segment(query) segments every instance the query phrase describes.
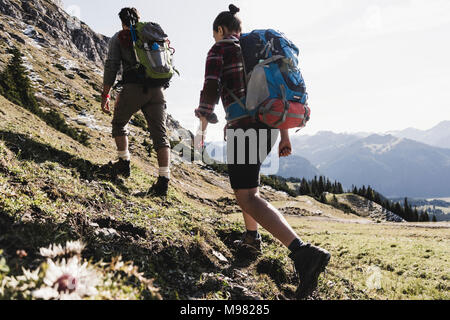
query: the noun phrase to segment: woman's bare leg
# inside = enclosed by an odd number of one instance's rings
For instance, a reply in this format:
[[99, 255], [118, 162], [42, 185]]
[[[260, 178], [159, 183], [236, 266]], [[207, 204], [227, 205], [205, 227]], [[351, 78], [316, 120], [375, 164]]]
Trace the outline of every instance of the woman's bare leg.
[[243, 216], [246, 228], [249, 231], [258, 231], [259, 226], [257, 222], [253, 219], [251, 215], [250, 215], [245, 212], [243, 212]]
[[236, 199], [243, 212], [250, 216], [254, 221], [258, 223], [270, 233], [287, 247], [298, 237], [294, 230], [291, 227], [286, 220], [278, 210], [265, 200], [260, 197], [258, 188], [251, 189], [235, 190]]

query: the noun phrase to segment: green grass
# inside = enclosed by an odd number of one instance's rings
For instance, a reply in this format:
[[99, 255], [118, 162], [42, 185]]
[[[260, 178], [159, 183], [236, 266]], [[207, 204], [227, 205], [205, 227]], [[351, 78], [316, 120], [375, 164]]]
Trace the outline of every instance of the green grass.
[[[133, 166], [133, 175], [131, 179], [123, 182], [100, 180], [87, 181], [79, 177], [76, 167], [71, 168], [63, 163], [48, 161], [40, 163], [29, 160], [20, 160], [4, 143], [0, 142], [0, 155], [5, 160], [0, 175], [1, 194], [0, 199], [0, 211], [21, 224], [31, 224], [26, 234], [8, 235], [0, 244], [6, 251], [6, 256], [11, 260], [12, 253], [19, 249], [34, 250], [49, 243], [81, 238], [86, 241], [94, 259], [109, 259], [118, 254], [134, 261], [148, 277], [155, 278], [164, 298], [188, 297], [194, 293], [196, 285], [201, 284], [201, 298], [223, 299], [232, 297], [233, 282], [229, 286], [220, 281], [204, 283], [200, 280], [206, 272], [224, 273], [224, 269], [211, 253], [215, 250], [221, 252], [233, 262], [233, 251], [230, 240], [236, 239], [244, 230], [240, 214], [222, 216], [211, 207], [203, 205], [189, 199], [180, 191], [172, 189], [167, 200], [144, 198], [135, 195], [135, 190], [144, 190], [155, 180], [137, 166]], [[353, 224], [288, 217], [289, 221], [304, 240], [323, 247], [333, 254], [327, 275], [322, 277], [316, 299], [449, 299], [449, 282], [448, 271], [450, 267], [448, 252], [450, 241], [447, 229], [430, 229], [397, 225]], [[265, 231], [263, 237], [265, 244], [263, 256], [247, 265], [234, 267], [250, 276], [246, 279], [242, 279], [237, 282], [265, 299], [292, 298], [295, 290], [295, 278], [291, 261], [287, 257], [287, 251]], [[104, 219], [118, 230], [123, 229], [122, 237], [129, 240], [117, 239], [109, 243], [93, 235], [90, 228], [73, 225], [77, 219], [95, 222]], [[369, 268], [379, 268], [381, 275], [381, 287], [377, 289], [367, 287], [367, 281], [371, 274]], [[179, 282], [184, 273], [191, 278], [180, 287]], [[37, 219], [45, 220], [46, 228], [35, 224]], [[22, 245], [18, 247], [13, 240], [19, 238]], [[168, 275], [167, 268], [173, 270]]]
[[[448, 250], [450, 246], [450, 238], [447, 229], [432, 229], [403, 226], [399, 225], [349, 224], [326, 222], [304, 222], [299, 219], [291, 218], [289, 220], [300, 234], [305, 234], [304, 239], [326, 248], [334, 255], [330, 265], [330, 273], [326, 280], [334, 283], [334, 290], [324, 291], [324, 298], [358, 298], [359, 293], [365, 295], [370, 299], [450, 299], [450, 287], [449, 276], [450, 264]], [[381, 286], [379, 290], [368, 288], [366, 283], [371, 274], [368, 270], [371, 266], [381, 270]], [[328, 283], [321, 283], [325, 287], [329, 287]], [[347, 285], [347, 281], [352, 284], [351, 288]]]
[[[289, 222], [299, 234], [303, 240], [327, 249], [333, 255], [326, 274], [320, 278], [319, 289], [314, 298], [319, 299], [347, 299], [356, 300], [360, 299], [393, 300], [450, 300], [450, 273], [450, 263], [448, 251], [450, 240], [447, 228], [439, 229], [390, 224], [365, 224], [334, 222], [325, 219], [315, 220], [306, 218], [288, 217]], [[250, 284], [259, 291], [270, 293], [267, 297], [273, 297], [274, 293], [288, 295], [293, 288], [289, 281], [280, 284], [280, 277], [289, 279], [293, 277], [291, 262], [286, 258], [287, 250], [281, 246], [265, 231], [263, 237], [265, 243], [264, 256], [258, 261], [275, 266], [275, 274], [261, 274], [257, 272], [259, 263], [255, 263], [254, 275], [257, 281]], [[379, 271], [380, 287], [368, 285], [368, 279]], [[237, 223], [242, 219], [240, 214], [235, 214], [229, 218]], [[284, 274], [277, 270], [284, 270]]]
[[[232, 258], [229, 243], [224, 243], [223, 238], [216, 235], [222, 230], [227, 234], [243, 232], [241, 217], [221, 217], [214, 210], [191, 202], [176, 190], [172, 190], [167, 201], [132, 196], [128, 189], [143, 189], [151, 183], [151, 179], [137, 167], [133, 168], [133, 177], [122, 186], [110, 181], [83, 181], [75, 171], [59, 163], [48, 161], [38, 165], [32, 161], [19, 161], [10, 152], [6, 172], [0, 174], [3, 190], [0, 199], [0, 210], [22, 223], [27, 223], [29, 212], [55, 226], [60, 225], [58, 233], [43, 232], [38, 226], [32, 228], [33, 239], [27, 239], [25, 234], [19, 235], [26, 250], [36, 250], [38, 246], [79, 236], [88, 241], [92, 251], [99, 252], [102, 247], [90, 232], [74, 229], [73, 220], [79, 215], [91, 220], [113, 217], [119, 225], [130, 224], [134, 229], [126, 235], [132, 238], [135, 231], [150, 230], [150, 237], [115, 244], [104, 251], [97, 258], [107, 259], [118, 253], [134, 260], [148, 275], [156, 278], [156, 283], [163, 287], [164, 298], [185, 297], [192, 289], [183, 292], [173, 280], [187, 273], [196, 281], [207, 271], [220, 271], [210, 254], [213, 247]], [[288, 218], [303, 239], [328, 249], [333, 255], [329, 273], [320, 283], [319, 299], [448, 299], [448, 280], [445, 273], [449, 268], [448, 255], [449, 239], [444, 230], [433, 230], [379, 225], [364, 225], [309, 221], [300, 219]], [[286, 256], [286, 250], [265, 233], [264, 238], [266, 244], [263, 257], [249, 266], [242, 268], [252, 276], [243, 284], [267, 299], [275, 299], [278, 295], [291, 296], [294, 289], [292, 267]], [[367, 289], [366, 282], [368, 277], [367, 270], [371, 266], [380, 268], [382, 276], [380, 290]], [[218, 286], [204, 293], [204, 297], [227, 297], [225, 288]], [[142, 256], [144, 248], [149, 248], [148, 256], [156, 255], [153, 261]], [[14, 246], [8, 249], [9, 256], [16, 250], [25, 248]], [[168, 275], [163, 272], [169, 265], [175, 273]], [[134, 247], [131, 252], [127, 249], [131, 243]], [[2, 152], [2, 157], [6, 157], [8, 153]], [[165, 247], [172, 248], [166, 253]], [[8, 149], [2, 144], [2, 150]]]

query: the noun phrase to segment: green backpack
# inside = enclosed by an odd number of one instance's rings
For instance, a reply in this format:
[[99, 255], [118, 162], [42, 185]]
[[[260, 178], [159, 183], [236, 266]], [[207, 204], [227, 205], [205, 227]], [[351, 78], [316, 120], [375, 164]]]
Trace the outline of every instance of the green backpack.
[[179, 72], [173, 67], [173, 55], [176, 51], [170, 47], [170, 42], [167, 36], [158, 24], [150, 22], [151, 23], [138, 22], [135, 26], [130, 28], [136, 56], [136, 59], [139, 65], [144, 67], [146, 78], [170, 81], [174, 74]]

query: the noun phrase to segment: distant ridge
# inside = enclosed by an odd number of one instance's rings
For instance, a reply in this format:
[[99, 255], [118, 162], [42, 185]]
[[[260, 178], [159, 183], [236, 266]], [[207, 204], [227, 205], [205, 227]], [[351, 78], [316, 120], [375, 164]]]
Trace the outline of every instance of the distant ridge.
[[434, 146], [442, 148], [450, 148], [450, 121], [443, 121], [429, 130], [421, 130], [413, 128], [409, 128], [401, 131], [394, 131], [390, 132], [392, 135], [400, 137], [414, 140]]
[[346, 188], [356, 185], [370, 185], [386, 196], [393, 197], [446, 197], [450, 195], [450, 189], [447, 181], [450, 181], [450, 149], [446, 147], [450, 141], [450, 137], [445, 138], [450, 132], [450, 121], [444, 121], [431, 129], [424, 131], [416, 129], [410, 129], [379, 134], [362, 133], [358, 134], [342, 133], [334, 133], [330, 131], [319, 132], [315, 135], [298, 135], [292, 137], [294, 154], [308, 159], [323, 175], [342, 182]]

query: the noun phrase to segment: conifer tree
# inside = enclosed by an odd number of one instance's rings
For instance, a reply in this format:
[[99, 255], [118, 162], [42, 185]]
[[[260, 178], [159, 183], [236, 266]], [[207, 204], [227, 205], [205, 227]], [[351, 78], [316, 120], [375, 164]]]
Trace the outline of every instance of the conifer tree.
[[321, 203], [327, 204], [328, 202], [327, 198], [325, 194], [326, 193], [322, 193], [319, 200]]
[[362, 187], [362, 189], [360, 193], [361, 196], [365, 197], [367, 192], [365, 185]]
[[422, 222], [428, 222], [430, 221], [428, 213], [426, 211], [422, 211], [420, 214], [420, 218], [419, 221]]
[[311, 187], [307, 180], [304, 178], [303, 177], [300, 187], [300, 194], [303, 195], [310, 195], [312, 194]]
[[327, 178], [326, 184], [325, 191], [329, 192], [333, 192], [334, 194], [334, 190], [332, 190], [332, 185], [330, 180], [328, 179]]
[[402, 208], [399, 202], [396, 202], [393, 207], [393, 212], [404, 219], [407, 220], [405, 216], [404, 210]]
[[311, 186], [312, 195], [317, 196], [320, 194], [318, 190], [318, 184], [317, 177], [316, 175], [312, 181]]
[[374, 198], [373, 200], [375, 203], [382, 204], [382, 202], [380, 194], [378, 192], [374, 192]]
[[10, 49], [10, 52], [13, 56], [12, 57], [3, 71], [0, 75], [0, 86], [2, 89], [2, 93], [8, 100], [29, 110], [36, 114], [40, 115], [42, 113], [36, 101], [30, 79], [28, 77], [28, 72], [23, 63], [22, 55], [17, 48]]
[[338, 183], [338, 192], [337, 193], [339, 194], [343, 194], [344, 192], [342, 184], [339, 182]]
[[321, 176], [320, 175], [318, 186], [318, 190], [319, 194], [322, 194], [325, 190], [324, 178]]
[[408, 200], [406, 197], [404, 200], [404, 204], [403, 206], [406, 219], [404, 220], [411, 221], [411, 212], [410, 214]]
[[373, 191], [371, 187], [369, 186], [368, 186], [366, 194], [366, 198], [371, 201], [372, 201], [374, 197], [373, 196]]

